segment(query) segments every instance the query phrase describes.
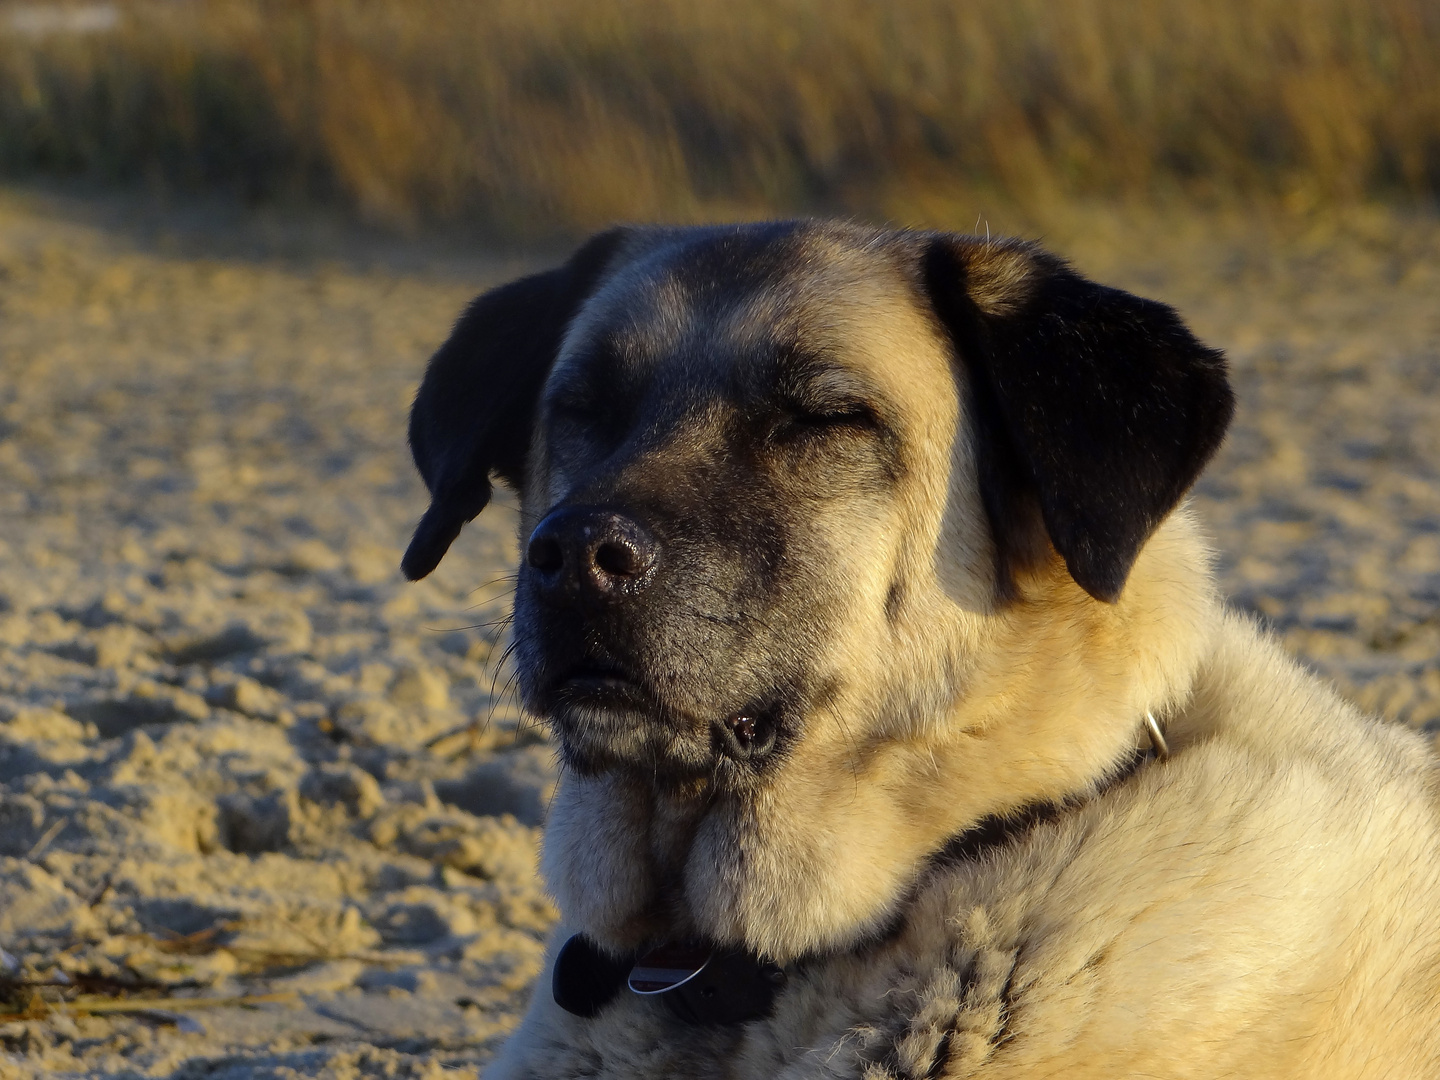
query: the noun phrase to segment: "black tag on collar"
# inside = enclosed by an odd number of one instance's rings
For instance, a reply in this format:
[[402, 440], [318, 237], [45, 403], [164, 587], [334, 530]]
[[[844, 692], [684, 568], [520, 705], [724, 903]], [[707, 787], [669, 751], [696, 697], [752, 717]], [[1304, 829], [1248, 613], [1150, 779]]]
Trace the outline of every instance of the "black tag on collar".
[[552, 973], [552, 996], [559, 1007], [584, 1018], [592, 1018], [621, 991], [633, 964], [633, 957], [615, 959], [601, 950], [584, 935], [578, 934], [568, 939], [557, 954]]

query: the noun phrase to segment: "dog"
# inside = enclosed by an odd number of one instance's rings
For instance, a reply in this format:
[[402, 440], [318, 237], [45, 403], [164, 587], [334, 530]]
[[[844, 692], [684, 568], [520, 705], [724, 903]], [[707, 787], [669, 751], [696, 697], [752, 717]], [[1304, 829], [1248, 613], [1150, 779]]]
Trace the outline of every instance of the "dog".
[[482, 294], [429, 363], [412, 409], [409, 445], [432, 498], [402, 564], [412, 580], [430, 572], [501, 481], [519, 492], [521, 556], [514, 606], [514, 655], [524, 704], [552, 727], [564, 768], [545, 833], [542, 867], [562, 917], [528, 1014], [485, 1074], [505, 1078], [1333, 1078], [1440, 1077], [1440, 839], [1435, 761], [1418, 735], [1358, 713], [1217, 597], [1206, 543], [1184, 496], [1222, 440], [1234, 407], [1223, 355], [1202, 345], [1168, 306], [1096, 284], [1032, 243], [816, 221], [697, 228], [620, 228], [594, 237], [563, 265]]

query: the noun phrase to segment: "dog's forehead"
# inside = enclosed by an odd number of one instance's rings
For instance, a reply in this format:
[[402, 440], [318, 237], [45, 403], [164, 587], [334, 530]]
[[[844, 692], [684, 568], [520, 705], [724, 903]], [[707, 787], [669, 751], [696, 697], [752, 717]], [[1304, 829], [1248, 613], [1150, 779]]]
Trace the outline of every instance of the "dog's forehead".
[[795, 349], [839, 363], [867, 364], [894, 339], [934, 336], [917, 300], [913, 274], [907, 272], [907, 252], [897, 235], [847, 226], [783, 223], [723, 229], [655, 231], [633, 240], [629, 259], [602, 284], [573, 321], [555, 369], [559, 378], [603, 354], [612, 377], [642, 378], [660, 365], [678, 366], [696, 380], [742, 368], [765, 371], [776, 356]]

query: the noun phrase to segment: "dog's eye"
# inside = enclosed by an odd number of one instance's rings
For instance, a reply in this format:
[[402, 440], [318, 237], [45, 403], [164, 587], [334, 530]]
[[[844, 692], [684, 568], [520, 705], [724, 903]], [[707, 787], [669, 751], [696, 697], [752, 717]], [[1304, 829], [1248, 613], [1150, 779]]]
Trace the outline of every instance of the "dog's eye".
[[585, 458], [610, 452], [622, 441], [630, 423], [631, 410], [620, 406], [607, 396], [565, 394], [557, 396], [546, 403], [547, 437], [557, 461], [570, 460], [575, 454]]
[[551, 421], [575, 425], [584, 425], [604, 418], [608, 411], [603, 403], [592, 397], [566, 396], [553, 399], [548, 403], [548, 411]]
[[803, 429], [827, 429], [865, 431], [876, 431], [880, 427], [878, 417], [870, 407], [860, 402], [845, 402], [825, 405], [805, 405], [793, 403], [788, 410], [792, 423]]
[[590, 398], [580, 395], [566, 395], [551, 398], [548, 403], [548, 410], [552, 416], [561, 417], [566, 417], [585, 414], [593, 409], [593, 402]]

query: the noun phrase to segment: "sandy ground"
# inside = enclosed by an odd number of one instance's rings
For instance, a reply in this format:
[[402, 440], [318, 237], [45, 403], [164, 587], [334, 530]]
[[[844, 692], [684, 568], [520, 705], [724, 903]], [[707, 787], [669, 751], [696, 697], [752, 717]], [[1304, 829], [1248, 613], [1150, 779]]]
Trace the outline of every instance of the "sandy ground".
[[[0, 1076], [323, 1077], [471, 1075], [523, 1009], [553, 914], [533, 867], [554, 767], [542, 734], [517, 713], [497, 665], [514, 543], [514, 509], [502, 506], [471, 527], [433, 578], [408, 586], [395, 568], [425, 497], [403, 446], [404, 415], [423, 361], [466, 298], [518, 265], [286, 227], [201, 230], [180, 216], [148, 221], [115, 205], [0, 191], [0, 1012]], [[1427, 730], [1440, 727], [1440, 224], [1376, 213], [1329, 225], [1268, 230], [1246, 220], [1134, 220], [1095, 213], [1050, 237], [1092, 275], [1177, 303], [1205, 339], [1230, 351], [1242, 404], [1234, 432], [1196, 499], [1216, 538], [1223, 584], [1236, 603], [1269, 621], [1296, 652], [1368, 706]], [[145, 1011], [104, 1012], [106, 1001]]]

